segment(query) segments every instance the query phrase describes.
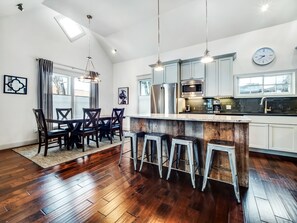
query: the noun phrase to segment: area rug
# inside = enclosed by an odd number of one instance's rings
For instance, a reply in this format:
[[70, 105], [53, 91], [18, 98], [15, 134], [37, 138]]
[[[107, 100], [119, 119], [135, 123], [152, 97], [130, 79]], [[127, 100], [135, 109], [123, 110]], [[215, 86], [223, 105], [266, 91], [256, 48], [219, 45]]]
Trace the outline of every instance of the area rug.
[[53, 166], [81, 157], [101, 151], [121, 144], [119, 137], [115, 137], [112, 144], [110, 144], [110, 140], [102, 138], [102, 142], [99, 142], [99, 148], [96, 147], [96, 143], [90, 141], [90, 145], [85, 145], [85, 152], [82, 152], [82, 149], [74, 147], [74, 148], [70, 150], [66, 150], [65, 148], [59, 149], [59, 147], [49, 148], [48, 153], [46, 157], [44, 155], [44, 147], [41, 148], [41, 152], [39, 154], [37, 153], [38, 149], [38, 144], [20, 147], [13, 149], [16, 152], [28, 159], [32, 161], [38, 165], [43, 168], [47, 168]]

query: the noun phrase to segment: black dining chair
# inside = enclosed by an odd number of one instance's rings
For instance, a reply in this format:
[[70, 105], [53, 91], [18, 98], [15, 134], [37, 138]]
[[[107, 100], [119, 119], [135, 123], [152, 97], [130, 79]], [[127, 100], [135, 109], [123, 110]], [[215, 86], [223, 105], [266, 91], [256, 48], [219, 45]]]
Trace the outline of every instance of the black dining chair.
[[[48, 130], [47, 127], [43, 111], [42, 109], [33, 109], [33, 112], [35, 116], [37, 124], [39, 144], [38, 151], [39, 154], [41, 150], [41, 146], [45, 146], [44, 156], [48, 156], [47, 155], [48, 148], [56, 147], [57, 146], [53, 146], [49, 147], [49, 144], [55, 143], [59, 143], [58, 144], [60, 148], [62, 147], [61, 140], [62, 136], [64, 139], [64, 146], [67, 146], [67, 149], [69, 149], [68, 140], [68, 131], [61, 129]], [[57, 140], [49, 141], [52, 139], [58, 139], [58, 142]]]
[[[56, 113], [58, 121], [59, 120], [66, 120], [71, 119], [73, 118], [72, 109], [73, 108], [56, 108]], [[63, 129], [69, 132], [69, 133], [71, 132], [71, 128], [66, 124], [62, 124], [58, 123], [58, 129]], [[59, 143], [61, 143], [60, 141]]]
[[98, 129], [101, 110], [100, 108], [94, 109], [90, 108], [83, 108], [83, 120], [82, 127], [74, 134], [77, 134], [81, 139], [82, 146], [83, 150], [83, 152], [85, 151], [84, 140], [85, 137], [87, 137], [87, 145], [89, 145], [89, 141], [91, 140], [96, 142], [97, 149], [99, 147], [98, 134], [99, 130]]
[[[71, 118], [71, 119], [73, 118], [72, 109], [73, 108], [56, 108], [57, 119], [60, 120], [66, 120]], [[68, 125], [64, 124], [58, 124], [58, 128], [61, 128], [67, 130], [69, 129]]]
[[101, 124], [100, 130], [100, 134], [99, 136], [101, 141], [103, 136], [107, 136], [110, 140], [110, 141], [112, 145], [112, 141], [114, 134], [115, 136], [116, 131], [118, 131], [118, 134], [120, 138], [121, 141], [122, 139], [123, 131], [122, 126], [124, 114], [124, 108], [113, 108], [111, 117], [108, 121]]

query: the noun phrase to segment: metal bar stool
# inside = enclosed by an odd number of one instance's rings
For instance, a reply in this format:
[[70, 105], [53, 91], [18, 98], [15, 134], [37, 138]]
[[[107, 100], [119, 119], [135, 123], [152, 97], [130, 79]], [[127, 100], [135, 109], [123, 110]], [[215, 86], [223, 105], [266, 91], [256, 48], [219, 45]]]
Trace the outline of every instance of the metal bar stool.
[[[123, 155], [124, 154], [132, 151], [132, 157], [134, 164], [134, 170], [138, 169], [137, 168], [137, 164], [138, 142], [138, 138], [140, 137], [144, 137], [145, 132], [124, 131], [123, 134], [124, 138], [122, 141], [121, 148], [120, 157], [118, 165], [120, 166]], [[124, 151], [125, 138], [130, 138], [131, 148], [131, 150], [124, 152], [123, 149]]]
[[238, 181], [237, 170], [236, 165], [235, 146], [233, 142], [221, 140], [210, 140], [207, 145], [207, 149], [206, 160], [204, 175], [203, 180], [202, 191], [204, 191], [207, 181], [210, 169], [212, 164], [213, 158], [213, 151], [218, 151], [227, 152], [229, 157], [230, 166], [232, 175], [232, 183], [234, 187], [235, 195], [238, 203], [240, 203], [240, 195]]
[[[162, 163], [163, 165], [162, 158], [162, 142], [165, 142], [166, 146], [166, 152], [167, 157], [169, 157], [168, 144], [168, 140], [169, 138], [167, 134], [161, 133], [146, 133], [144, 137], [144, 142], [142, 154], [141, 163], [139, 171], [143, 170], [142, 169], [143, 164], [145, 156], [145, 153], [147, 145], [147, 141], [155, 142], [156, 143], [157, 151], [158, 166], [159, 170], [160, 178], [162, 178]], [[147, 152], [146, 156], [148, 160], [149, 158], [149, 154]]]
[[[199, 175], [200, 173], [201, 175], [200, 164], [199, 166], [198, 147], [198, 138], [186, 136], [182, 136], [180, 135], [172, 138], [172, 143], [170, 153], [170, 158], [168, 172], [167, 176], [167, 180], [169, 179], [173, 162], [173, 160], [175, 152], [175, 148], [176, 144], [178, 147], [178, 151], [176, 160], [175, 160], [177, 165], [176, 166], [178, 169], [178, 163], [180, 158], [180, 154], [181, 146], [186, 146], [187, 151], [188, 155], [190, 170], [191, 179], [193, 187], [194, 189], [195, 187], [195, 173], [198, 168]], [[194, 163], [194, 157], [195, 155], [195, 161]], [[196, 162], [196, 167], [195, 169], [195, 162]], [[193, 155], [194, 152], [194, 156]]]

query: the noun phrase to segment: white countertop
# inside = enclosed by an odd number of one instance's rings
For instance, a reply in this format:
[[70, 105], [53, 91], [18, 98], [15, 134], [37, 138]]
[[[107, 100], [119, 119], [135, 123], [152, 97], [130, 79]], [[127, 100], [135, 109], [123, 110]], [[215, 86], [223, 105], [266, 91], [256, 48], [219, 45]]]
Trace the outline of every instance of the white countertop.
[[204, 114], [137, 114], [135, 115], [128, 115], [125, 117], [137, 118], [152, 119], [173, 120], [191, 121], [212, 122], [222, 122], [241, 123], [247, 123], [251, 122], [251, 119], [247, 117], [243, 116], [225, 115]]

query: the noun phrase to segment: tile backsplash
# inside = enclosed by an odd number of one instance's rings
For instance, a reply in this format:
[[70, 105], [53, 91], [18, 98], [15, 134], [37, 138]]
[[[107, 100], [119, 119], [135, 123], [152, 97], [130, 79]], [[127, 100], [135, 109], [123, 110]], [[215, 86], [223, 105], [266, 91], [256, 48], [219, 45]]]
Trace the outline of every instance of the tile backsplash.
[[[255, 112], [253, 113], [263, 112], [264, 107], [260, 105], [261, 98], [224, 98], [220, 99], [221, 104], [221, 112], [246, 112], [250, 113]], [[267, 97], [267, 108], [271, 107], [271, 113], [297, 113], [297, 97]], [[186, 105], [190, 105], [191, 112], [207, 112], [207, 105], [208, 99], [198, 98], [200, 99], [186, 99]], [[226, 106], [231, 104], [231, 109], [227, 111]]]

